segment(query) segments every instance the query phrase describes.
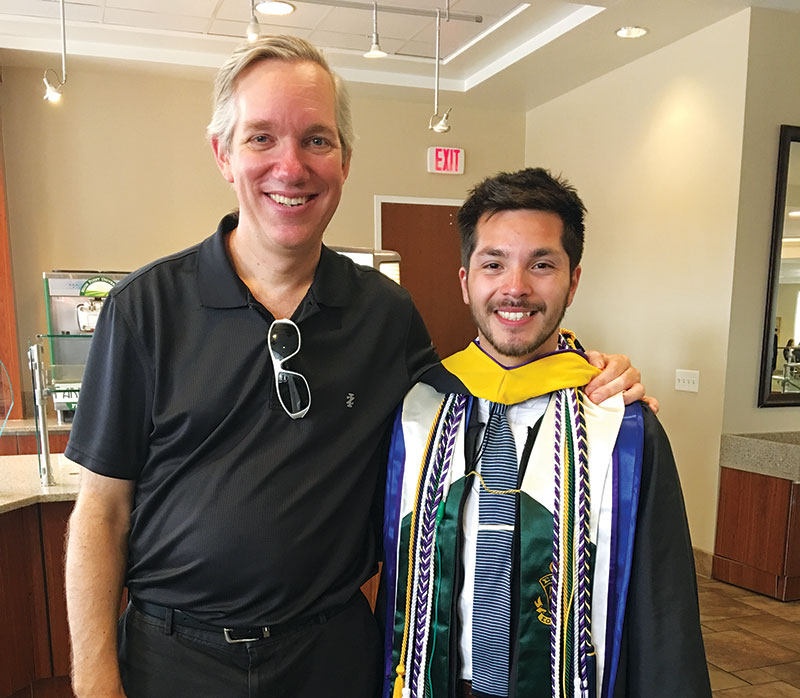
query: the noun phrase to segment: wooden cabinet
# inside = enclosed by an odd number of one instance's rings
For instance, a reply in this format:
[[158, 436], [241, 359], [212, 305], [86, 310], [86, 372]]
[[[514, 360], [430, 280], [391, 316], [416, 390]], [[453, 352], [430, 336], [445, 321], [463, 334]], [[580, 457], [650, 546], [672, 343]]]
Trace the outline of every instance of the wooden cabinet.
[[64, 543], [67, 519], [72, 509], [73, 502], [50, 502], [24, 507], [0, 515], [0, 698], [21, 695], [44, 695], [58, 685], [57, 695], [67, 697], [72, 695], [68, 688], [69, 663], [70, 651], [64, 590]]
[[[34, 434], [21, 434], [17, 435], [11, 434], [0, 437], [0, 456], [5, 455], [23, 455], [36, 454], [38, 451], [37, 436]], [[50, 433], [49, 438], [50, 450], [52, 454], [64, 453], [69, 437], [69, 433]]]
[[6, 435], [4, 436], [0, 436], [0, 456], [11, 455], [18, 455], [17, 446], [17, 437], [14, 435]]
[[30, 506], [0, 515], [0, 625], [0, 696], [8, 696], [32, 684], [36, 679], [52, 675], [47, 622], [46, 598], [41, 550], [38, 506]]
[[715, 546], [712, 568], [712, 577], [782, 600], [800, 599], [800, 485], [789, 480], [735, 469], [722, 467], [721, 472]]
[[70, 660], [71, 650], [68, 631], [65, 589], [65, 542], [68, 519], [74, 506], [74, 502], [53, 502], [39, 505], [44, 572], [48, 604], [48, 619], [53, 676], [69, 676], [71, 667]]

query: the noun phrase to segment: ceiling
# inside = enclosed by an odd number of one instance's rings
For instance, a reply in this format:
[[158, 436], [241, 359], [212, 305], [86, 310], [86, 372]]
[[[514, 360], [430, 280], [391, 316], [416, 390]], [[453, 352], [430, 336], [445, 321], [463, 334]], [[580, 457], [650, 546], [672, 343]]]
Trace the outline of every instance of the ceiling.
[[[393, 0], [378, 3], [378, 28], [382, 48], [391, 55], [382, 59], [366, 59], [361, 55], [369, 48], [372, 29], [372, 2], [350, 0], [347, 5], [360, 4], [364, 9], [331, 5], [295, 1], [296, 11], [284, 18], [259, 16], [262, 33], [295, 33], [324, 49], [332, 65], [348, 81], [356, 94], [429, 100], [434, 80], [435, 18], [382, 11], [380, 7], [442, 9], [440, 84], [448, 104], [497, 104], [506, 109], [528, 109], [751, 5], [800, 11], [800, 0], [586, 0], [582, 3], [559, 0], [530, 0], [527, 8], [517, 0], [450, 0], [451, 21], [446, 21], [446, 0]], [[212, 74], [243, 36], [250, 18], [250, 0], [75, 0], [66, 3], [68, 67], [71, 71], [96, 62], [124, 61], [137, 67], [191, 74]], [[0, 0], [0, 65], [49, 65], [60, 68], [60, 61], [43, 53], [60, 52], [59, 0]], [[618, 27], [631, 24], [648, 27], [648, 36], [637, 40], [621, 40], [613, 34]], [[470, 15], [472, 20], [455, 19], [455, 15]]]

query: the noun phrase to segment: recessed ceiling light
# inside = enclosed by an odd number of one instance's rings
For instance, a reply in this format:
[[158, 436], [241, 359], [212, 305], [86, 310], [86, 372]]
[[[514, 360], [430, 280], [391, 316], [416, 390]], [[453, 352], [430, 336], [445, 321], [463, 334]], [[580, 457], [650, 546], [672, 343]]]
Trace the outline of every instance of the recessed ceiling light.
[[255, 10], [262, 14], [277, 16], [284, 16], [290, 14], [295, 10], [295, 6], [287, 2], [283, 2], [282, 0], [266, 0], [257, 4]]
[[616, 35], [621, 38], [628, 38], [632, 39], [644, 37], [648, 32], [647, 28], [636, 26], [623, 26], [616, 31]]
[[787, 216], [794, 218], [800, 217], [800, 210], [795, 210], [788, 212]]

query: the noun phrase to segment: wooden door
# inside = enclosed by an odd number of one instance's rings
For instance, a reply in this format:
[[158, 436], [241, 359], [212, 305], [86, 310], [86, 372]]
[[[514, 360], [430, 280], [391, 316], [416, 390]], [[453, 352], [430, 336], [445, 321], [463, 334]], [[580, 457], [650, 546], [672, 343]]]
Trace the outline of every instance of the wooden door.
[[463, 302], [458, 276], [460, 265], [460, 246], [456, 220], [458, 206], [396, 203], [381, 203], [382, 248], [399, 252], [401, 256], [401, 283], [410, 293], [429, 331], [435, 347], [442, 358], [462, 349], [477, 335], [468, 307]]

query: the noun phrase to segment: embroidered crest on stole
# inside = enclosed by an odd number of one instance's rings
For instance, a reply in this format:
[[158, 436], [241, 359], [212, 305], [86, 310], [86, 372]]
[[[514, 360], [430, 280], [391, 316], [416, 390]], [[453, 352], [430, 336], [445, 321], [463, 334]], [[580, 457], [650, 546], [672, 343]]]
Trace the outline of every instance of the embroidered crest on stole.
[[539, 622], [548, 626], [552, 624], [552, 620], [550, 610], [549, 600], [551, 596], [551, 590], [553, 582], [553, 566], [551, 562], [550, 567], [550, 573], [540, 578], [539, 582], [542, 588], [544, 597], [547, 601], [546, 605], [542, 600], [542, 596], [537, 597], [534, 603], [536, 610]]

